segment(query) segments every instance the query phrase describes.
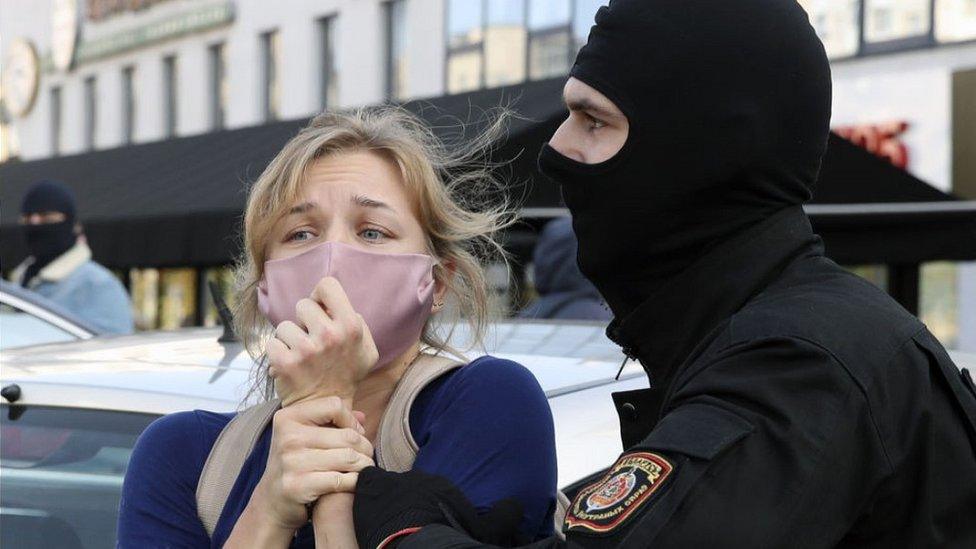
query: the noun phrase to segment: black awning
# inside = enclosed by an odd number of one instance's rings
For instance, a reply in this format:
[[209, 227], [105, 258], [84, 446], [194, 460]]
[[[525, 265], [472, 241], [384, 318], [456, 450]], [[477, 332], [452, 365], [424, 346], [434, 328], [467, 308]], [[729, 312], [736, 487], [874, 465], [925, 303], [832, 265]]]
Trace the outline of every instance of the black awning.
[[[0, 264], [5, 271], [26, 255], [16, 224], [21, 198], [31, 182], [47, 178], [64, 181], [76, 190], [80, 215], [96, 259], [111, 267], [218, 265], [232, 261], [239, 249], [238, 231], [248, 183], [255, 179], [286, 141], [309, 121], [302, 119], [27, 162], [11, 161], [0, 165]], [[827, 242], [828, 254], [843, 263], [914, 263], [943, 259], [976, 259], [976, 204], [963, 203], [832, 134], [816, 198], [808, 210], [815, 226]], [[535, 160], [541, 147], [566, 116], [560, 98], [563, 79], [555, 79], [412, 102], [404, 106], [426, 120], [442, 138], [464, 139], [464, 131], [476, 131], [492, 108], [507, 104], [520, 115], [509, 126], [508, 138], [493, 154], [505, 177], [513, 182], [513, 194], [524, 197], [525, 214], [542, 218], [561, 211], [558, 188], [537, 175]], [[515, 237], [512, 244], [532, 240]]]

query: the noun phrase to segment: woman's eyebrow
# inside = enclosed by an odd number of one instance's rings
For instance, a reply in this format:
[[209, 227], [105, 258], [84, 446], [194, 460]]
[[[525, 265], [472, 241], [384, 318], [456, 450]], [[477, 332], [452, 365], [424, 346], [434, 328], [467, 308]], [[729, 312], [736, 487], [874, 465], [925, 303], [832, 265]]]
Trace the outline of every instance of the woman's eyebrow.
[[370, 198], [364, 195], [357, 195], [352, 198], [353, 203], [359, 206], [368, 208], [385, 209], [395, 213], [395, 209], [381, 201]]
[[309, 201], [308, 202], [304, 202], [293, 207], [289, 211], [287, 215], [303, 214], [317, 207], [317, 203]]

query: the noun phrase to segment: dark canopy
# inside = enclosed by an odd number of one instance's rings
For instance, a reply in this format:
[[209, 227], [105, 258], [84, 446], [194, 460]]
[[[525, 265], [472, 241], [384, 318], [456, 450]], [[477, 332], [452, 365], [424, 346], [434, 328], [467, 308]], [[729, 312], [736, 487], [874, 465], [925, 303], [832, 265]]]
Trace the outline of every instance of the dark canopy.
[[[29, 184], [41, 179], [59, 179], [76, 191], [79, 215], [96, 259], [110, 267], [217, 265], [231, 262], [238, 250], [238, 229], [248, 187], [287, 140], [309, 121], [302, 119], [27, 162], [10, 161], [0, 165], [0, 229], [2, 269], [7, 270], [26, 255], [16, 224], [21, 199]], [[944, 259], [976, 259], [976, 207], [944, 193], [833, 134], [813, 204], [807, 207], [816, 228], [827, 241], [828, 254], [842, 263], [914, 263]], [[481, 126], [489, 109], [507, 104], [521, 116], [510, 123], [507, 140], [492, 154], [495, 161], [509, 161], [501, 168], [518, 196], [524, 196], [525, 215], [539, 219], [562, 212], [558, 188], [536, 174], [535, 160], [539, 150], [565, 116], [560, 99], [563, 79], [556, 79], [407, 103], [405, 107], [428, 121], [442, 137], [459, 138]], [[511, 242], [521, 249], [531, 240], [530, 235], [515, 235]], [[469, 126], [462, 132], [458, 122]]]

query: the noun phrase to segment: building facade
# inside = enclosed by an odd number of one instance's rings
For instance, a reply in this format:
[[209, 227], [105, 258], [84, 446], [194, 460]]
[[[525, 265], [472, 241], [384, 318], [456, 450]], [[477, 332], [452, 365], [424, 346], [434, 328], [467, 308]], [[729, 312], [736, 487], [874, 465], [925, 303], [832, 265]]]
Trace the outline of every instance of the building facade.
[[[449, 94], [564, 75], [585, 38], [600, 0], [0, 0], [0, 162], [11, 157], [32, 160], [260, 124], [277, 119], [299, 119], [322, 110]], [[833, 61], [834, 95], [832, 126], [838, 131], [943, 190], [976, 200], [976, 0], [801, 0]], [[976, 351], [976, 265], [934, 264], [923, 266], [922, 316], [945, 342]], [[196, 279], [191, 273], [144, 270], [131, 272], [132, 289], [148, 312], [172, 309], [179, 325], [194, 306], [166, 305], [166, 287], [180, 288]], [[862, 266], [861, 272], [884, 286], [884, 269]], [[203, 298], [198, 290], [173, 292]], [[169, 325], [157, 320], [143, 326]]]
[[[29, 160], [259, 124], [270, 120], [304, 118], [327, 107], [342, 108], [402, 99], [420, 98], [565, 74], [600, 2], [591, 0], [123, 0], [1, 0], [0, 37], [4, 64], [32, 65], [30, 50], [34, 50], [37, 78], [10, 78], [10, 88], [31, 98], [5, 108], [3, 159], [15, 156]], [[71, 61], [55, 63], [55, 51]]]

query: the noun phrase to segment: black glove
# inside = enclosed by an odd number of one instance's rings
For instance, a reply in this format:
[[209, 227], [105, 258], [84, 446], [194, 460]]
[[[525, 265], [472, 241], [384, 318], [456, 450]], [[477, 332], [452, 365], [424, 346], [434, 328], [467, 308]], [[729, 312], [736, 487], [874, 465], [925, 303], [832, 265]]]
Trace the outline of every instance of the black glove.
[[395, 474], [376, 467], [369, 467], [359, 472], [353, 508], [355, 531], [360, 547], [364, 549], [374, 549], [391, 538], [395, 538], [382, 547], [392, 547], [406, 536], [400, 534], [432, 524], [446, 525], [464, 532], [474, 539], [484, 543], [513, 547], [523, 542], [518, 530], [522, 515], [522, 505], [515, 499], [502, 500], [484, 515], [478, 515], [477, 510], [457, 488], [445, 478], [416, 471]]

